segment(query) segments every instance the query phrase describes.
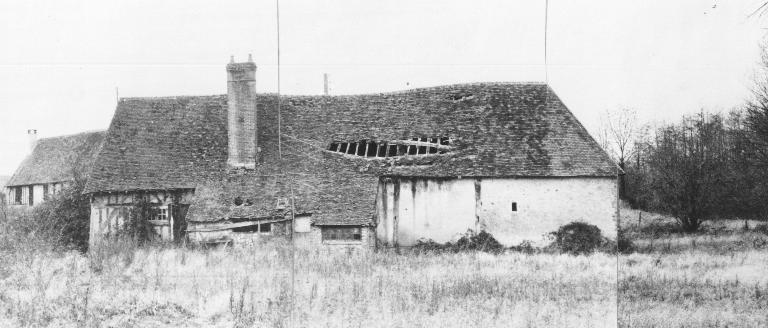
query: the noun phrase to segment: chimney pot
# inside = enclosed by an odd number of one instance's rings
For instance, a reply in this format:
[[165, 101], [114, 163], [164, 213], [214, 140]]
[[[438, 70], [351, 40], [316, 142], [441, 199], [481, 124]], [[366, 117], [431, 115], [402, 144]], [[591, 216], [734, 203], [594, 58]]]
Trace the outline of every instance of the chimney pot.
[[248, 54], [248, 62], [253, 62], [252, 55], [250, 54]]
[[35, 129], [28, 129], [27, 131], [29, 142], [30, 151], [31, 153], [34, 149], [36, 145], [37, 141], [37, 130]]
[[234, 57], [232, 54], [230, 57], [230, 63], [235, 63], [234, 58]]

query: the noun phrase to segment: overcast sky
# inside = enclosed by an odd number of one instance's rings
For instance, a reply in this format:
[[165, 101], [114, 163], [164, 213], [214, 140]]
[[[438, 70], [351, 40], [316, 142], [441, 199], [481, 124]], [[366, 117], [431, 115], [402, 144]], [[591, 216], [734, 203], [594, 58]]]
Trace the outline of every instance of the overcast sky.
[[672, 120], [703, 108], [714, 112], [737, 106], [747, 97], [768, 18], [746, 18], [763, 0], [721, 1], [549, 0], [546, 70], [544, 64], [545, 1], [524, 0], [480, 1], [358, 1], [279, 0], [279, 51], [276, 1], [39, 1], [3, 0], [0, 4], [0, 128], [0, 175], [11, 175], [28, 151], [26, 129], [37, 128], [41, 138], [107, 128], [115, 109], [117, 87], [121, 97], [222, 94], [226, 92], [225, 66], [231, 54], [243, 61], [250, 52], [258, 66], [258, 92], [278, 91], [278, 52], [280, 60], [280, 92], [288, 94], [320, 94], [323, 88], [322, 73], [329, 73], [331, 94], [367, 93], [457, 83], [487, 81], [547, 81], [581, 121], [593, 129], [604, 111], [621, 107], [637, 108], [643, 120]]

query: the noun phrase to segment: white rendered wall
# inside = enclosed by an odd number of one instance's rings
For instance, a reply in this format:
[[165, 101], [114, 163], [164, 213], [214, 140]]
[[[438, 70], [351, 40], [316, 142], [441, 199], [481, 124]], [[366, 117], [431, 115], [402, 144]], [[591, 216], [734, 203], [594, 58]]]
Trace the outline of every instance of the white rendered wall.
[[[441, 243], [455, 240], [469, 229], [476, 231], [484, 230], [494, 235], [496, 239], [508, 246], [515, 245], [527, 240], [539, 246], [547, 243], [544, 235], [569, 222], [582, 221], [598, 226], [606, 237], [616, 239], [616, 180], [612, 178], [597, 178], [577, 177], [573, 178], [518, 178], [458, 179], [447, 180], [406, 178], [395, 179], [380, 183], [377, 200], [377, 238], [386, 246], [397, 244], [401, 246], [413, 246], [419, 238], [430, 239]], [[517, 211], [512, 210], [513, 201], [517, 204]]]

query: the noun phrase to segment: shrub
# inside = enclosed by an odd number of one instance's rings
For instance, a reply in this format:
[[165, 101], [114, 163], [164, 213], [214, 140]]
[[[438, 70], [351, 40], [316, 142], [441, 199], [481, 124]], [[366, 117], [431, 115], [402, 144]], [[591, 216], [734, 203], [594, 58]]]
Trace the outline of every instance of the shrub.
[[541, 251], [541, 250], [534, 247], [532, 245], [531, 241], [527, 240], [523, 240], [519, 245], [510, 247], [510, 250], [522, 253], [528, 254], [532, 254]]
[[136, 240], [127, 236], [118, 236], [115, 238], [111, 238], [107, 240], [101, 240], [93, 245], [88, 251], [89, 268], [98, 274], [108, 268], [118, 267], [128, 267], [134, 260], [135, 254], [138, 248]]
[[90, 199], [82, 193], [85, 181], [76, 177], [74, 182], [59, 193], [48, 198], [42, 203], [33, 208], [14, 211], [9, 211], [2, 228], [3, 234], [0, 238], [0, 243], [5, 250], [18, 247], [28, 247], [44, 249], [59, 249], [64, 250], [75, 249], [81, 251], [87, 250], [88, 245], [90, 218]]
[[668, 235], [674, 233], [682, 233], [683, 231], [677, 223], [671, 222], [665, 222], [657, 220], [652, 221], [638, 229], [638, 232], [646, 236], [650, 237], [657, 238]]
[[145, 197], [137, 197], [132, 205], [129, 209], [129, 214], [124, 226], [124, 231], [121, 232], [128, 238], [132, 238], [135, 244], [141, 245], [149, 241], [149, 237], [148, 233], [149, 229], [147, 222], [152, 217], [153, 211], [151, 203]]
[[481, 231], [476, 234], [472, 231], [469, 231], [458, 240], [454, 246], [458, 251], [471, 250], [480, 251], [497, 254], [502, 252], [504, 248], [502, 244], [497, 241], [491, 234], [485, 231]]
[[620, 253], [627, 254], [633, 253], [635, 250], [635, 246], [632, 240], [628, 237], [626, 232], [619, 228], [617, 235], [617, 249]]
[[495, 239], [490, 233], [483, 231], [476, 233], [469, 229], [456, 243], [438, 243], [430, 239], [419, 239], [413, 249], [413, 250], [419, 253], [434, 252], [440, 252], [447, 251], [451, 252], [474, 251], [479, 251], [498, 254], [504, 251], [504, 246]]
[[604, 243], [604, 239], [599, 228], [590, 224], [582, 222], [572, 222], [560, 227], [557, 231], [549, 233], [554, 237], [554, 246], [562, 252], [575, 255], [584, 254], [589, 254], [593, 252]]
[[763, 224], [758, 224], [754, 226], [753, 231], [767, 235], [768, 235], [768, 223], [761, 223]]
[[446, 244], [438, 243], [431, 239], [426, 239], [422, 238], [422, 239], [417, 240], [416, 244], [413, 248], [413, 250], [419, 253], [438, 252], [446, 251], [450, 243]]

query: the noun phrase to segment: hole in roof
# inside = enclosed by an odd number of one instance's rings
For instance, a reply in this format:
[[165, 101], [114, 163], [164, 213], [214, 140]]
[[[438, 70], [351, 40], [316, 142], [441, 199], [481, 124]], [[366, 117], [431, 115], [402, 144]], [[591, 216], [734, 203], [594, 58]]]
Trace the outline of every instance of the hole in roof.
[[357, 148], [355, 154], [358, 156], [365, 156], [367, 150], [367, 146], [370, 144], [366, 141], [364, 140], [357, 144]]
[[455, 94], [449, 95], [449, 99], [455, 102], [469, 100], [473, 99], [475, 97], [473, 94], [469, 93], [459, 93]]
[[384, 158], [404, 156], [412, 156], [436, 154], [444, 154], [451, 151], [451, 141], [450, 137], [440, 136], [432, 137], [413, 137], [409, 139], [386, 141], [363, 140], [350, 142], [344, 142], [334, 141], [329, 144], [327, 150], [331, 152], [344, 154], [368, 158]]
[[239, 206], [243, 204], [243, 200], [240, 196], [234, 198], [234, 204], [237, 206]]

